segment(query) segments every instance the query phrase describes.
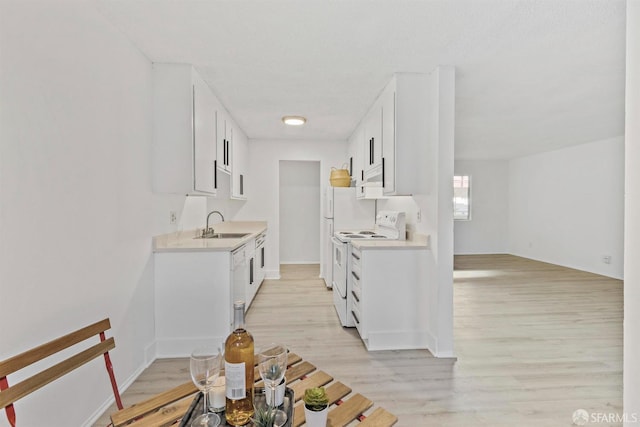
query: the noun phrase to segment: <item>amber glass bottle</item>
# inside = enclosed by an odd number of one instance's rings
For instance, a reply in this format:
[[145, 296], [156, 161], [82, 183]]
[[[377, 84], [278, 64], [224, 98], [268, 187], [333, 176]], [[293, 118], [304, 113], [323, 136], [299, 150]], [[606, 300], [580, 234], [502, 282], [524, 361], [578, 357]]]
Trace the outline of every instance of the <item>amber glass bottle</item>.
[[245, 329], [244, 318], [245, 305], [244, 301], [234, 302], [234, 330], [227, 338], [225, 344], [226, 403], [225, 414], [227, 423], [234, 426], [246, 425], [254, 413], [254, 341], [252, 335]]

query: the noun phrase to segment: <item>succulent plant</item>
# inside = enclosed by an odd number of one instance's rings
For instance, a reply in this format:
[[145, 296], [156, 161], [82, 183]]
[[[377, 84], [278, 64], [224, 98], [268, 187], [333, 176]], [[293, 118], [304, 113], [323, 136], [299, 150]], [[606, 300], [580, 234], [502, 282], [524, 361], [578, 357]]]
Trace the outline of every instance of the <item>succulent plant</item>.
[[254, 408], [254, 415], [251, 419], [253, 422], [255, 427], [273, 427], [275, 419], [276, 414], [274, 409], [267, 406], [267, 407]]
[[314, 411], [320, 411], [328, 406], [328, 397], [324, 388], [325, 387], [313, 387], [305, 390], [303, 400], [307, 408]]

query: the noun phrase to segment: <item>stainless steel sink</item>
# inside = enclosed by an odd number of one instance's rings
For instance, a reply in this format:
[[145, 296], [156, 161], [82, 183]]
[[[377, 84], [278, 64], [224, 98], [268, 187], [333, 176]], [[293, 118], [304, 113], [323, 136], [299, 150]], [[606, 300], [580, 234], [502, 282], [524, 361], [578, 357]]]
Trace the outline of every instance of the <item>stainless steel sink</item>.
[[251, 233], [212, 233], [202, 236], [194, 237], [197, 239], [233, 239], [242, 238], [250, 234]]

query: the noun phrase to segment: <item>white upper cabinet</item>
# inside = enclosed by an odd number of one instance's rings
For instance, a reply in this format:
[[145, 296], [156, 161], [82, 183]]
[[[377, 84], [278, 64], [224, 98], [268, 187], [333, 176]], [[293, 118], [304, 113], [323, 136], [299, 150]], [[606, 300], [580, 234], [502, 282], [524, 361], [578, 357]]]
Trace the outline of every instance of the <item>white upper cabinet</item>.
[[351, 178], [355, 180], [357, 186], [364, 180], [364, 168], [363, 161], [364, 153], [363, 149], [364, 139], [364, 131], [362, 127], [358, 127], [348, 140], [349, 168]]
[[247, 138], [239, 128], [235, 127], [233, 137], [234, 137], [232, 146], [233, 148], [232, 154], [233, 166], [231, 177], [231, 198], [234, 199], [245, 200], [247, 197], [246, 188], [247, 190], [247, 183], [246, 181], [248, 165], [248, 143]]
[[394, 194], [396, 181], [395, 178], [396, 165], [395, 156], [395, 107], [396, 98], [395, 85], [395, 80], [393, 80], [385, 89], [381, 97], [383, 113], [382, 122], [382, 173], [381, 180], [384, 194]]
[[364, 122], [364, 149], [363, 153], [364, 169], [364, 174], [365, 180], [369, 180], [376, 176], [380, 175], [382, 171], [382, 147], [383, 143], [382, 132], [382, 107], [380, 101], [377, 101], [367, 115]]
[[410, 73], [397, 73], [380, 96], [383, 112], [382, 126], [383, 132], [382, 138], [383, 156], [382, 186], [384, 195], [407, 195], [425, 192], [427, 187], [425, 176], [429, 175], [425, 170], [428, 140], [429, 94], [428, 74]]
[[217, 165], [220, 170], [230, 173], [232, 169], [232, 159], [233, 151], [232, 153], [234, 125], [232, 120], [224, 108], [220, 106], [217, 111], [217, 156], [218, 160]]
[[214, 95], [192, 66], [183, 64], [157, 64], [153, 64], [153, 114], [152, 179], [153, 191], [162, 193], [216, 195], [216, 129]]
[[216, 114], [214, 96], [208, 86], [200, 76], [194, 70], [193, 75], [193, 135], [194, 140], [193, 144], [194, 150], [194, 191], [215, 194], [217, 189], [216, 150]]
[[[427, 152], [427, 143], [429, 138], [427, 122], [429, 117], [428, 75], [415, 73], [397, 73], [384, 89], [349, 140], [349, 156], [354, 162], [354, 175], [358, 189], [357, 194], [358, 198], [377, 198], [394, 195], [409, 195], [426, 191], [425, 168]], [[360, 151], [362, 158], [352, 155]]]

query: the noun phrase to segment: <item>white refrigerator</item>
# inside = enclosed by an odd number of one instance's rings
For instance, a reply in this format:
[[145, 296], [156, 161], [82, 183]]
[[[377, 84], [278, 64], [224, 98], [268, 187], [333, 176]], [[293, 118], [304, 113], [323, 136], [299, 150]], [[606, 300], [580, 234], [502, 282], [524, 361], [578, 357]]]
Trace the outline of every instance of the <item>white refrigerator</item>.
[[375, 200], [360, 199], [356, 199], [356, 187], [333, 187], [329, 186], [326, 190], [323, 205], [323, 233], [322, 246], [323, 244], [322, 256], [323, 262], [322, 267], [322, 276], [328, 289], [332, 287], [333, 272], [332, 271], [332, 254], [333, 252], [331, 239], [335, 231], [345, 231], [372, 230], [375, 224]]

